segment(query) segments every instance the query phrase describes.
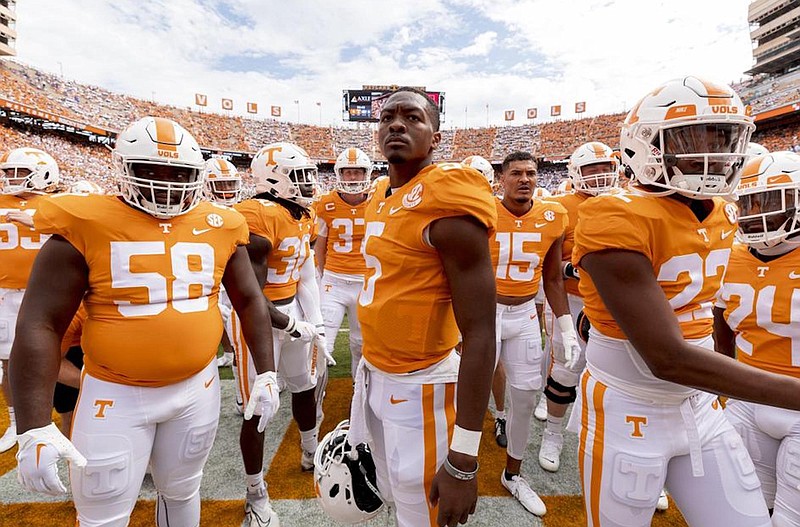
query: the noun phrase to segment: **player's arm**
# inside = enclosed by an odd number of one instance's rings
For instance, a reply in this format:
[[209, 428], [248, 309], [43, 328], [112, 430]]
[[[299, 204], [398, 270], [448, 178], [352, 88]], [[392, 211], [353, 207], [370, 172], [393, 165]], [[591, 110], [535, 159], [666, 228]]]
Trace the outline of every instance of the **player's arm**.
[[714, 321], [714, 332], [713, 334], [716, 351], [734, 359], [735, 357], [735, 334], [728, 324], [724, 317], [724, 309], [719, 307], [713, 307]]
[[607, 308], [655, 376], [661, 379], [742, 400], [800, 410], [800, 380], [788, 376], [775, 374], [747, 366], [721, 354], [690, 344], [685, 341], [674, 313], [656, 279], [650, 261], [641, 253], [619, 250], [606, 250], [585, 255], [579, 264], [590, 276]]
[[61, 236], [54, 235], [43, 246], [35, 260], [19, 314], [16, 336], [10, 356], [10, 384], [14, 398], [18, 432], [22, 434], [28, 430], [50, 425], [53, 394], [61, 360], [61, 344], [62, 338], [81, 302], [88, 286], [88, 268], [83, 255]]
[[[267, 258], [272, 248], [271, 242], [264, 237], [250, 233], [249, 242], [246, 248], [247, 256], [258, 286], [262, 290], [266, 282], [267, 270]], [[269, 299], [265, 297], [261, 292], [267, 304], [272, 327], [286, 331], [295, 338], [301, 338], [305, 341], [310, 341], [315, 335], [315, 327], [311, 324], [295, 320], [288, 315], [279, 311]]]
[[324, 270], [325, 265], [326, 261], [327, 251], [327, 236], [317, 235], [317, 242], [314, 248], [317, 268], [317, 273], [321, 276]]
[[239, 246], [228, 261], [222, 280], [232, 305], [240, 319], [243, 334], [253, 357], [257, 373], [262, 373], [266, 371], [275, 371], [270, 314], [267, 301], [251, 268], [250, 261], [245, 248]]
[[542, 269], [543, 277], [543, 284], [546, 298], [556, 317], [570, 314], [568, 301], [564, 284], [564, 279], [562, 271], [562, 253], [563, 235], [552, 243], [545, 256]]
[[[490, 256], [487, 229], [474, 218], [464, 216], [440, 219], [431, 224], [429, 231], [430, 241], [439, 253], [451, 291], [454, 314], [463, 339], [461, 362], [458, 381], [459, 386], [469, 388], [458, 390], [456, 425], [469, 431], [481, 431], [487, 406], [494, 368], [495, 356], [495, 311], [496, 295], [494, 275]], [[460, 469], [469, 471], [474, 470], [477, 459], [451, 450], [449, 455], [450, 461]]]

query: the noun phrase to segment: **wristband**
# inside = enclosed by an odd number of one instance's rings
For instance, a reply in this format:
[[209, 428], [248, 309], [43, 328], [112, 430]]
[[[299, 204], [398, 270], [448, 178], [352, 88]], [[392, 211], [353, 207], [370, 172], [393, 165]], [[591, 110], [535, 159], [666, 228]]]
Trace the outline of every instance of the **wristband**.
[[580, 276], [578, 269], [570, 262], [566, 262], [562, 268], [564, 278], [571, 279], [569, 278], [579, 280]]
[[480, 442], [482, 432], [469, 430], [464, 429], [455, 424], [450, 449], [450, 450], [472, 456], [477, 458]]
[[567, 334], [575, 334], [575, 327], [572, 318], [570, 314], [566, 314], [558, 317], [557, 320], [562, 335]]
[[291, 315], [287, 315], [288, 319], [288, 321], [286, 327], [282, 330], [290, 334], [294, 332], [296, 328], [296, 320]]
[[447, 456], [445, 458], [444, 465], [445, 471], [451, 476], [456, 479], [463, 481], [469, 481], [474, 479], [478, 471], [479, 466], [477, 462], [475, 470], [470, 472], [463, 471], [453, 466], [450, 462]]

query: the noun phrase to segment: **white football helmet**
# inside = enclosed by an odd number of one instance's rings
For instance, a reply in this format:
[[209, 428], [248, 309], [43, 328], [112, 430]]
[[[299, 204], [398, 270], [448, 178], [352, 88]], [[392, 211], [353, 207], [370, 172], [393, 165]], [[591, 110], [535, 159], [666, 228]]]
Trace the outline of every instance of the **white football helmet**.
[[578, 147], [571, 156], [568, 163], [568, 173], [575, 191], [595, 196], [609, 191], [618, 186], [619, 178], [619, 164], [611, 148], [600, 142], [589, 142]]
[[494, 169], [489, 161], [478, 155], [473, 155], [465, 158], [461, 163], [461, 164], [472, 167], [482, 173], [491, 185], [494, 183]]
[[562, 195], [569, 194], [574, 192], [572, 180], [568, 178], [564, 178], [558, 185], [553, 195]]
[[[198, 144], [189, 132], [172, 120], [156, 117], [145, 117], [132, 124], [118, 136], [112, 157], [117, 166], [121, 195], [128, 204], [160, 219], [167, 219], [187, 212], [200, 203], [204, 185], [202, 174], [204, 161]], [[164, 167], [169, 167], [172, 174], [167, 178], [155, 173]], [[142, 177], [142, 172], [148, 172], [148, 176]], [[135, 168], [140, 171], [140, 175], [136, 175]], [[180, 170], [186, 173], [179, 175]]]
[[242, 179], [233, 163], [223, 158], [211, 158], [206, 161], [203, 169], [205, 184], [205, 195], [208, 200], [226, 206], [232, 206], [240, 200], [243, 188], [242, 183]]
[[[348, 148], [340, 153], [336, 160], [334, 167], [335, 179], [335, 188], [342, 193], [351, 194], [362, 194], [368, 190], [371, 182], [371, 176], [373, 168], [373, 164], [368, 155], [358, 148]], [[364, 176], [360, 179], [351, 179], [347, 181], [343, 180], [342, 170], [349, 169], [364, 169]]]
[[769, 154], [769, 150], [761, 144], [754, 142], [749, 142], [747, 148], [746, 152], [749, 157], [760, 156]]
[[800, 244], [800, 239], [793, 239], [800, 231], [800, 155], [790, 152], [775, 152], [762, 156], [755, 157], [747, 163], [737, 190], [739, 213], [738, 236], [741, 241], [751, 247], [762, 252], [775, 248], [782, 244]]
[[68, 190], [70, 193], [85, 194], [105, 194], [105, 190], [96, 183], [88, 180], [77, 180], [70, 185]]
[[53, 189], [60, 181], [59, 169], [56, 162], [50, 155], [43, 151], [35, 148], [17, 148], [7, 152], [0, 157], [0, 194], [14, 195], [29, 192], [45, 192]]
[[350, 422], [346, 420], [341, 422], [321, 440], [315, 454], [314, 465], [314, 487], [321, 507], [328, 516], [343, 524], [353, 525], [374, 518], [383, 509], [383, 501], [377, 488], [375, 466], [367, 444], [357, 445], [354, 449], [347, 441]]
[[621, 132], [620, 145], [623, 164], [629, 166], [639, 183], [662, 189], [658, 195], [678, 193], [691, 198], [702, 199], [717, 196], [730, 196], [736, 187], [747, 156], [746, 148], [754, 127], [749, 107], [745, 107], [736, 93], [727, 86], [715, 84], [690, 76], [669, 81], [648, 94], [635, 105], [624, 121]]
[[545, 199], [552, 196], [552, 193], [547, 189], [543, 187], [536, 187], [534, 190], [533, 194], [533, 198], [536, 199]]
[[256, 154], [251, 162], [251, 166], [256, 185], [256, 194], [267, 192], [274, 196], [293, 201], [305, 207], [310, 205], [314, 197], [317, 178], [317, 168], [303, 148], [287, 142], [277, 142], [262, 147]]

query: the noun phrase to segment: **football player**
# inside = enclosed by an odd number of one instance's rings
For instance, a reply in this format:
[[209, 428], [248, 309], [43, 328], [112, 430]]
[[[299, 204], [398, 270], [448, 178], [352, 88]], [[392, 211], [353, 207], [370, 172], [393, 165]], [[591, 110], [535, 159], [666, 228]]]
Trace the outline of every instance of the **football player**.
[[[324, 353], [326, 342], [320, 314], [318, 328], [306, 321], [309, 309], [299, 301], [301, 278], [304, 268], [310, 271], [310, 279], [303, 280], [315, 290], [309, 296], [318, 296], [314, 275], [310, 244], [314, 235], [314, 215], [310, 209], [315, 189], [317, 168], [303, 149], [293, 144], [281, 142], [263, 146], [253, 158], [251, 165], [256, 184], [256, 195], [234, 206], [244, 216], [250, 231], [247, 250], [258, 282], [267, 298], [296, 325], [301, 322], [312, 327], [298, 338], [291, 336], [292, 327], [273, 331], [274, 361], [292, 396], [292, 411], [301, 435], [301, 470], [313, 471], [313, 460], [318, 441], [315, 391], [318, 359], [315, 355], [318, 351]], [[271, 507], [263, 477], [263, 427], [245, 419], [241, 427], [240, 443], [246, 475], [247, 490], [245, 526], [269, 525], [278, 519]], [[230, 332], [235, 351], [239, 394], [245, 403], [252, 397], [252, 388], [258, 381], [248, 350], [250, 342], [241, 335], [239, 316], [234, 311], [230, 321]]]
[[533, 199], [537, 166], [532, 156], [525, 152], [513, 152], [505, 158], [502, 165], [503, 198], [496, 200], [498, 219], [497, 230], [490, 239], [497, 291], [496, 315], [497, 359], [503, 363], [510, 390], [510, 407], [506, 429], [508, 441], [506, 466], [501, 476], [501, 484], [530, 512], [541, 517], [547, 511], [544, 503], [520, 475], [522, 460], [530, 437], [531, 421], [538, 391], [542, 388], [542, 363], [544, 359], [535, 299], [541, 279], [544, 284], [545, 294], [556, 316], [568, 357], [580, 355], [578, 339], [570, 313], [561, 270], [562, 238], [568, 223], [567, 210], [556, 202]]
[[607, 194], [590, 199], [580, 206], [572, 262], [580, 271], [579, 286], [591, 326], [586, 352], [587, 367], [581, 377], [579, 397], [568, 427], [579, 429], [579, 461], [588, 526], [649, 526], [664, 484], [689, 525], [772, 526], [752, 463], [739, 436], [727, 420], [715, 394], [800, 410], [800, 380], [755, 369], [712, 351], [712, 303], [718, 293], [736, 231], [736, 205], [724, 201], [735, 188], [747, 157], [745, 150], [754, 125], [750, 114], [732, 89], [695, 77], [686, 77], [666, 82], [643, 97], [628, 114], [622, 128], [620, 144], [623, 158], [637, 180], [637, 192]]
[[332, 350], [345, 313], [348, 319], [351, 360], [351, 374], [355, 378], [355, 371], [361, 357], [362, 339], [357, 314], [358, 293], [363, 288], [365, 265], [361, 249], [364, 232], [364, 214], [373, 165], [367, 154], [357, 148], [347, 148], [337, 158], [334, 168], [334, 190], [321, 196], [315, 204], [317, 216], [318, 238], [314, 249], [320, 276], [321, 309], [323, 317], [328, 348]]
[[[578, 217], [578, 207], [588, 199], [616, 189], [618, 182], [618, 163], [609, 147], [599, 142], [589, 142], [578, 147], [572, 154], [568, 163], [569, 180], [574, 191], [549, 198], [565, 207], [569, 220], [564, 237], [561, 268], [569, 302], [569, 311], [574, 321], [584, 306], [578, 287], [579, 274], [570, 261], [574, 244], [574, 235]], [[566, 366], [565, 349], [552, 307], [548, 305], [545, 309], [545, 328], [548, 335], [547, 348], [553, 360], [544, 393], [547, 399], [547, 417], [539, 452], [539, 463], [546, 471], [555, 472], [560, 468], [560, 457], [563, 444], [562, 425], [567, 408], [575, 399], [579, 375], [585, 365], [583, 353], [585, 342], [580, 341], [580, 353], [572, 359], [571, 367]]]
[[[738, 188], [739, 234], [742, 244], [734, 244], [729, 263], [714, 310], [716, 349], [758, 369], [800, 379], [800, 356], [795, 343], [800, 341], [798, 315], [800, 294], [795, 283], [800, 277], [800, 256], [798, 235], [800, 231], [800, 155], [788, 152], [777, 152], [757, 157], [748, 162]], [[767, 505], [772, 510], [772, 526], [800, 526], [800, 451], [800, 412], [751, 402], [729, 399], [724, 412], [741, 436], [753, 460]]]
[[[239, 202], [241, 198], [242, 188], [242, 179], [233, 163], [223, 158], [210, 158], [205, 162], [204, 169], [205, 184], [204, 195], [211, 202], [230, 207]], [[233, 366], [234, 351], [228, 333], [224, 330], [221, 342], [224, 354], [216, 360], [219, 367]], [[223, 287], [220, 292], [219, 306], [223, 319], [223, 325], [226, 329], [232, 309], [229, 298]], [[237, 410], [239, 407], [239, 400], [237, 400]]]
[[[375, 184], [365, 214], [366, 226], [363, 249], [367, 269], [358, 311], [364, 342], [362, 360], [357, 371], [349, 434], [353, 445], [368, 441], [375, 462], [378, 486], [385, 501], [392, 505], [399, 526], [464, 524], [475, 509], [477, 497], [477, 454], [493, 371], [495, 332], [492, 306], [496, 297], [487, 237], [496, 225], [497, 212], [488, 182], [480, 173], [457, 163], [433, 164], [431, 160], [440, 140], [438, 107], [420, 90], [404, 87], [389, 96], [379, 116], [378, 143], [389, 164], [389, 177]], [[464, 339], [461, 357], [454, 351], [460, 332]]]
[[35, 257], [48, 238], [33, 227], [31, 217], [35, 214], [44, 194], [58, 186], [60, 178], [56, 161], [44, 151], [33, 148], [17, 148], [4, 153], [0, 159], [0, 226], [5, 240], [0, 246], [0, 360], [2, 367], [0, 378], [4, 397], [8, 406], [9, 426], [0, 438], [0, 453], [10, 449], [17, 443], [17, 428], [13, 395], [10, 389], [8, 371], [9, 365], [8, 361], [13, 341], [20, 306]]
[[[263, 425], [278, 409], [268, 307], [254, 277], [244, 245], [248, 240], [247, 224], [239, 213], [201, 201], [203, 159], [198, 144], [184, 128], [169, 119], [144, 117], [119, 134], [113, 154], [121, 196], [64, 194], [44, 200], [33, 219], [38, 230], [52, 235], [38, 254], [20, 312], [17, 336], [11, 353], [11, 382], [17, 404], [19, 433], [18, 478], [24, 488], [56, 495], [65, 491], [56, 471], [58, 458], [70, 460], [70, 481], [80, 526], [126, 526], [149, 463], [157, 492], [156, 523], [160, 526], [197, 526], [200, 521], [200, 483], [205, 463], [213, 443], [219, 417], [220, 389], [215, 357], [223, 326], [217, 304], [220, 283], [224, 283], [234, 307], [238, 310], [259, 376], [244, 416], [250, 418], [258, 406]], [[82, 299], [88, 315], [83, 330], [84, 368], [70, 442], [50, 421], [50, 404], [61, 357], [59, 343]]]

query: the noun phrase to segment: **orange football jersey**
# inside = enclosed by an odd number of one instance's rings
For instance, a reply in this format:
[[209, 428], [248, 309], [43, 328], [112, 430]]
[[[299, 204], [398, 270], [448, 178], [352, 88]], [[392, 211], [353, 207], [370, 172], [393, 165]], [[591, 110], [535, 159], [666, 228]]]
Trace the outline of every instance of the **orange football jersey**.
[[[549, 200], [558, 202], [567, 210], [569, 222], [564, 235], [564, 240], [562, 246], [562, 261], [571, 261], [575, 237], [575, 230], [578, 220], [578, 209], [579, 205], [586, 201], [590, 196], [579, 193], [570, 193], [546, 198]], [[569, 294], [577, 296], [581, 296], [579, 289], [579, 281], [574, 279], [565, 279], [564, 280], [565, 291]]]
[[717, 302], [718, 306], [724, 308], [724, 317], [735, 333], [738, 360], [764, 370], [800, 378], [800, 251], [794, 250], [766, 263], [753, 256], [745, 245], [735, 244]]
[[81, 303], [62, 339], [61, 348], [62, 355], [65, 355], [68, 350], [72, 347], [81, 345], [82, 329], [87, 317], [86, 309], [83, 303]]
[[88, 316], [83, 328], [82, 344], [85, 355], [85, 368], [94, 378], [117, 383], [142, 386], [161, 386], [181, 381], [203, 369], [215, 357], [222, 331], [222, 318], [217, 304], [220, 283], [229, 259], [238, 246], [248, 242], [248, 233], [244, 218], [233, 210], [204, 202], [185, 214], [169, 219], [159, 219], [134, 209], [115, 196], [62, 194], [41, 202], [33, 221], [40, 232], [61, 235], [83, 255], [89, 268], [89, 285], [84, 301]]
[[479, 172], [455, 163], [427, 166], [411, 180], [387, 197], [388, 178], [375, 185], [365, 213], [366, 225], [363, 249], [367, 268], [364, 287], [360, 295], [358, 313], [363, 336], [363, 356], [374, 366], [388, 373], [406, 373], [426, 368], [445, 358], [458, 342], [458, 332], [453, 312], [449, 285], [438, 253], [426, 239], [428, 226], [437, 219], [458, 216], [473, 216], [493, 234], [497, 220], [497, 211], [488, 182]]
[[496, 199], [497, 220], [497, 229], [490, 241], [490, 247], [498, 295], [517, 297], [531, 296], [537, 293], [542, 275], [542, 264], [547, 253], [553, 242], [562, 236], [568, 223], [567, 212], [563, 206], [552, 201], [534, 200], [532, 208], [525, 214], [519, 217], [511, 213], [502, 203], [500, 199]]
[[273, 302], [293, 297], [296, 293], [300, 275], [300, 270], [310, 253], [310, 242], [315, 239], [315, 218], [313, 212], [310, 218], [294, 219], [288, 209], [272, 201], [260, 199], [249, 199], [236, 204], [234, 208], [245, 217], [250, 233], [260, 236], [268, 240], [272, 247], [267, 258], [267, 275], [264, 290], [264, 295]]
[[[318, 219], [318, 224], [324, 224], [325, 228], [324, 234], [327, 240], [325, 263], [325, 268], [336, 273], [356, 275], [363, 275], [366, 269], [361, 249], [365, 226], [364, 215], [366, 207], [366, 201], [356, 205], [350, 205], [343, 200], [338, 193], [334, 191], [323, 195], [316, 203], [316, 211]], [[318, 234], [323, 235], [323, 231]]]
[[[713, 211], [700, 223], [689, 207], [672, 198], [648, 196], [634, 193], [617, 193], [595, 197], [585, 202], [579, 207], [579, 219], [575, 233], [574, 265], [578, 266], [585, 254], [610, 249], [617, 249], [641, 253], [651, 261], [654, 273], [677, 317], [685, 339], [695, 339], [709, 336], [713, 329], [712, 307], [728, 262], [736, 228], [736, 205], [715, 198]], [[579, 284], [585, 304], [584, 309], [592, 325], [605, 335], [621, 339], [627, 338], [604, 305], [588, 272], [583, 272]], [[629, 291], [634, 299], [637, 291]]]
[[33, 216], [41, 202], [50, 197], [35, 195], [28, 196], [24, 199], [13, 195], [0, 195], [0, 288], [15, 289], [25, 289], [35, 257], [49, 236], [40, 234], [36, 228], [32, 229], [18, 223], [5, 220], [5, 216], [11, 211], [22, 211]]

